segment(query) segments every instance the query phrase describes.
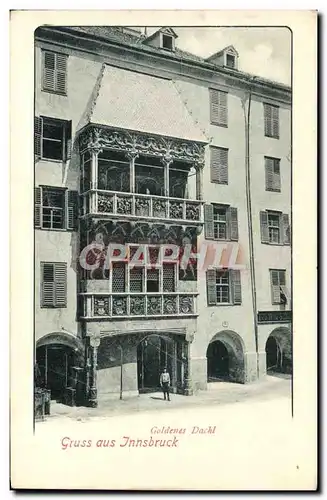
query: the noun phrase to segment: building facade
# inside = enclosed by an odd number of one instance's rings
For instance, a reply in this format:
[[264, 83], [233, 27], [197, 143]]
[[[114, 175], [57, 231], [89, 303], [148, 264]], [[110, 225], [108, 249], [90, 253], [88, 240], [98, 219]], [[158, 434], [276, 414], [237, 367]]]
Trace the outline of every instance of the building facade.
[[158, 388], [160, 370], [166, 365], [171, 375], [173, 391], [188, 395], [199, 389], [206, 389], [208, 381], [227, 380], [243, 383], [254, 381], [270, 370], [290, 372], [292, 368], [291, 333], [291, 88], [238, 71], [239, 54], [232, 45], [204, 59], [180, 50], [176, 31], [164, 27], [148, 37], [134, 29], [115, 27], [39, 27], [35, 34], [35, 352], [41, 383], [50, 388], [53, 397], [70, 404], [87, 404], [95, 407], [102, 398], [133, 395]]

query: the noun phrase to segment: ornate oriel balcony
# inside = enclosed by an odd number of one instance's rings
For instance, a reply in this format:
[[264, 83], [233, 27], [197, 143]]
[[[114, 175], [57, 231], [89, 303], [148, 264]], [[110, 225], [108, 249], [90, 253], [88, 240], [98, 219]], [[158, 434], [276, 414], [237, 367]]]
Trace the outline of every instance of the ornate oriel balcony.
[[196, 297], [198, 294], [194, 292], [185, 292], [181, 293], [171, 292], [165, 293], [125, 293], [121, 294], [117, 293], [106, 294], [90, 293], [83, 293], [79, 295], [83, 297], [82, 314], [81, 319], [95, 319], [99, 320], [104, 319], [134, 318], [141, 317], [170, 317], [174, 316], [183, 317], [191, 317], [197, 315], [196, 308]]
[[88, 125], [80, 132], [79, 141], [82, 173], [81, 178], [81, 217], [85, 219], [94, 218], [106, 220], [133, 220], [193, 225], [203, 225], [202, 174], [204, 163], [204, 144], [190, 141], [119, 130], [92, 125]]

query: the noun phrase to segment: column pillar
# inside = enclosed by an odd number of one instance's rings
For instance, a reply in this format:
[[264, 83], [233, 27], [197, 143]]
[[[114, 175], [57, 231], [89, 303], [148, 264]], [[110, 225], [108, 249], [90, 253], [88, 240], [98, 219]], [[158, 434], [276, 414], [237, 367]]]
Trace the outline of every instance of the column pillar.
[[[91, 150], [91, 188], [95, 191], [98, 187], [98, 156], [101, 151], [102, 153], [102, 149], [96, 147], [92, 147]], [[97, 193], [93, 192], [91, 196], [91, 210], [93, 213], [97, 211], [97, 202], [96, 204]]]
[[133, 151], [134, 152], [131, 152], [127, 153], [127, 156], [130, 161], [130, 192], [133, 193], [135, 192], [135, 161], [138, 156], [139, 156], [138, 153]]
[[203, 170], [204, 164], [200, 163], [198, 163], [195, 165], [196, 173], [196, 199], [199, 200], [203, 200]]
[[173, 160], [172, 156], [171, 156], [168, 151], [162, 159], [162, 162], [164, 166], [164, 194], [167, 198], [169, 195], [169, 167]]
[[190, 348], [190, 341], [186, 340], [183, 347], [184, 353], [183, 357], [184, 359], [184, 394], [187, 395], [192, 395], [193, 393], [192, 385], [191, 372]]
[[91, 380], [89, 394], [89, 406], [95, 408], [98, 406], [97, 391], [97, 356], [98, 348], [100, 344], [100, 337], [90, 337], [91, 357], [91, 371], [90, 378]]

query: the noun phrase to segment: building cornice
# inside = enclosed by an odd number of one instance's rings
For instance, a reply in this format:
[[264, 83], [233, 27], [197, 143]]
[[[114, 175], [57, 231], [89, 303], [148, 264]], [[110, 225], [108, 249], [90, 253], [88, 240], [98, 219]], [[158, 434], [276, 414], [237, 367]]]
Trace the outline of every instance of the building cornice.
[[[142, 43], [142, 51], [137, 45], [133, 46], [116, 40], [110, 40], [101, 36], [75, 31], [74, 27], [42, 26], [36, 32], [35, 39], [41, 42], [54, 43], [63, 48], [77, 50], [98, 55], [104, 52], [109, 55], [118, 56], [120, 60], [125, 59], [131, 63], [142, 66], [152, 68], [151, 63], [164, 71], [184, 76], [196, 80], [205, 80], [210, 84], [214, 84], [212, 77], [214, 76], [224, 80], [223, 85], [246, 91], [250, 88], [253, 94], [274, 99], [287, 104], [291, 104], [291, 87], [240, 71], [218, 66], [206, 61], [177, 58], [174, 54], [164, 51], [154, 51]], [[133, 60], [126, 58], [127, 53]], [[101, 45], [101, 51], [97, 50]]]

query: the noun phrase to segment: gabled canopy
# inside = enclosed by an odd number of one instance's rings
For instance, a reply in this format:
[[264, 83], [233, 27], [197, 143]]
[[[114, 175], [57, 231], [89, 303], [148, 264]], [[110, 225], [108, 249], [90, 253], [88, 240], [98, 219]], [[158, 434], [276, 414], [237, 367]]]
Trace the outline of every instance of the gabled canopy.
[[185, 106], [173, 81], [106, 65], [102, 69], [93, 94], [94, 96], [89, 111], [84, 113], [84, 120], [80, 124], [80, 129], [89, 123], [133, 131], [137, 131], [152, 134], [204, 143], [208, 142], [202, 131], [196, 125], [194, 120]]
[[231, 54], [236, 56], [237, 58], [239, 54], [238, 53], [233, 45], [230, 45], [213, 54], [205, 60], [209, 62], [217, 58], [225, 53]]
[[175, 39], [179, 37], [178, 36], [174, 30], [172, 28], [168, 27], [161, 27], [160, 29], [156, 31], [142, 42], [146, 44], [149, 40], [150, 41], [159, 36], [160, 33], [174, 37]]

